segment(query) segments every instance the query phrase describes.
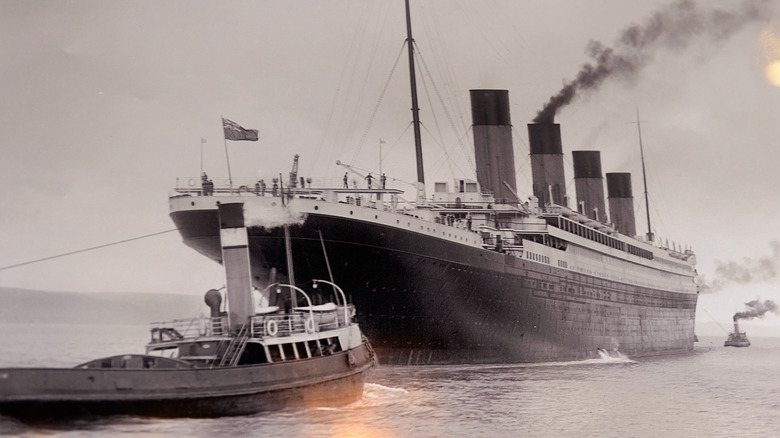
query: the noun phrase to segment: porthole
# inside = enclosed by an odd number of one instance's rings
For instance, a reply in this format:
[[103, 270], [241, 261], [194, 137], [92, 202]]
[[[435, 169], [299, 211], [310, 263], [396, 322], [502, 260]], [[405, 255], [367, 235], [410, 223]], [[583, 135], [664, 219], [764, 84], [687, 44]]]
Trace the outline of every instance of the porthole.
[[318, 210], [318, 206], [315, 205], [314, 208], [314, 210]]

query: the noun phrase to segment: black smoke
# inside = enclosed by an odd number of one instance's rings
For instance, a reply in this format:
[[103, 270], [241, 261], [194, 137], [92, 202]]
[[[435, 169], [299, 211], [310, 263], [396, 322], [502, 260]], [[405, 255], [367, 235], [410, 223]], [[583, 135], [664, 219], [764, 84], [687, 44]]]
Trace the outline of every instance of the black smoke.
[[734, 314], [733, 319], [735, 321], [743, 319], [763, 318], [767, 312], [778, 313], [778, 305], [769, 299], [762, 302], [758, 299], [745, 303], [747, 310], [743, 312], [738, 312]]
[[730, 285], [737, 284], [745, 284], [769, 281], [777, 278], [780, 273], [780, 241], [774, 241], [769, 244], [772, 249], [771, 254], [755, 258], [744, 258], [741, 262], [729, 261], [717, 261], [715, 272], [716, 278], [712, 281], [703, 280], [700, 289], [700, 293], [712, 293], [717, 292]]
[[711, 9], [706, 3], [700, 7], [692, 0], [679, 0], [647, 18], [643, 23], [630, 26], [620, 34], [612, 49], [597, 41], [590, 41], [586, 48], [586, 54], [593, 60], [583, 65], [573, 81], [565, 83], [564, 87], [546, 103], [533, 120], [534, 123], [552, 123], [558, 111], [578, 96], [581, 91], [597, 89], [605, 80], [615, 77], [631, 80], [635, 79], [640, 70], [652, 60], [656, 51], [660, 49], [684, 49], [696, 38], [703, 38], [715, 43], [725, 40], [748, 24], [769, 17], [769, 0], [745, 0], [735, 3], [735, 10]]

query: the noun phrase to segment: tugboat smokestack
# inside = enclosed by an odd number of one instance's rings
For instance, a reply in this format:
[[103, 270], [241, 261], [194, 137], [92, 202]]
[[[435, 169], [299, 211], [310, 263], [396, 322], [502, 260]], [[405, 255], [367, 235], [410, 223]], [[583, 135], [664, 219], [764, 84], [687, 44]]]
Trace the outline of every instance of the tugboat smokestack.
[[228, 306], [230, 326], [230, 331], [236, 331], [249, 322], [249, 318], [253, 315], [251, 274], [248, 245], [248, 235], [244, 220], [243, 203], [220, 203], [218, 207], [220, 230], [220, 239], [222, 250], [222, 261], [225, 268]]

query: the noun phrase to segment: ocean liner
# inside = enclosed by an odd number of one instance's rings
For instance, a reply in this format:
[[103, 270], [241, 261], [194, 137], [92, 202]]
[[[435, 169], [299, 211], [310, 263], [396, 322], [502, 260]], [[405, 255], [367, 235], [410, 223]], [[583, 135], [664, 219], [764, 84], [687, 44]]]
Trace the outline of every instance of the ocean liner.
[[[637, 237], [630, 173], [606, 173], [609, 215], [607, 216], [599, 151], [573, 151], [577, 208], [570, 208], [565, 182], [560, 125], [552, 122], [528, 124], [533, 196], [523, 200], [517, 195], [508, 90], [470, 90], [477, 179], [462, 178], [449, 182], [435, 182], [432, 197], [426, 197], [410, 22], [407, 1], [407, 33], [418, 178], [416, 203], [403, 202], [401, 190], [386, 186], [382, 177], [351, 187], [346, 183], [319, 186], [297, 180], [297, 155], [289, 179], [275, 178], [273, 187], [234, 184], [201, 188], [198, 179], [181, 178], [170, 198], [170, 215], [188, 246], [221, 264], [218, 204], [243, 202], [247, 217], [253, 285], [260, 291], [277, 278], [294, 285], [288, 265], [299, 278], [330, 278], [349, 291], [363, 329], [383, 364], [505, 363], [574, 360], [596, 357], [600, 349], [636, 356], [681, 353], [693, 350], [697, 290], [694, 252], [655, 244], [652, 235]], [[286, 260], [285, 232], [296, 258]], [[271, 306], [276, 297], [266, 296]]]

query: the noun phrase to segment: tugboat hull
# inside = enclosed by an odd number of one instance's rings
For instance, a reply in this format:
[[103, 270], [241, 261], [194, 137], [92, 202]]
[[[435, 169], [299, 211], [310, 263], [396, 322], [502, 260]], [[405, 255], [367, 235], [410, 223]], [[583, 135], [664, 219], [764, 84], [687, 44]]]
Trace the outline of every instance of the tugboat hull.
[[164, 369], [72, 368], [67, 369], [35, 368], [13, 368], [0, 370], [0, 415], [27, 420], [41, 421], [49, 419], [113, 415], [133, 415], [157, 417], [211, 417], [245, 415], [290, 407], [339, 406], [359, 400], [362, 394], [366, 373], [373, 363], [373, 355], [366, 343], [355, 348], [328, 356], [278, 363], [221, 368]]

